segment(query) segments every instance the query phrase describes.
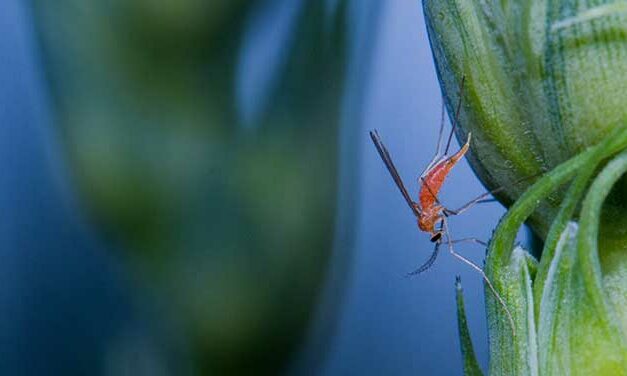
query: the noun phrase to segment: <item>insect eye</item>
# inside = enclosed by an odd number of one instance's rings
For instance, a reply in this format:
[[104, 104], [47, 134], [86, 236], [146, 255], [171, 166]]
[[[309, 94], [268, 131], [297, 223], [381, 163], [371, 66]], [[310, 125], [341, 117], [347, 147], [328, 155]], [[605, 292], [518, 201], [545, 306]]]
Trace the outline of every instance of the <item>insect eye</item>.
[[440, 232], [438, 232], [432, 236], [430, 240], [430, 241], [434, 243], [440, 240], [442, 236], [442, 233]]

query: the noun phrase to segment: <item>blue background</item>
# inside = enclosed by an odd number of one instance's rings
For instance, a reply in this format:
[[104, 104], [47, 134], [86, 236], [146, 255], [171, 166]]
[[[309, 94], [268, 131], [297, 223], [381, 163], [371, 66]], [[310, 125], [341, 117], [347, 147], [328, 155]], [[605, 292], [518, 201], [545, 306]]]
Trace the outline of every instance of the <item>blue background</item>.
[[[470, 324], [480, 364], [487, 365], [487, 345], [482, 286], [480, 276], [444, 252], [429, 272], [412, 278], [404, 277], [428, 258], [432, 249], [428, 235], [422, 234], [367, 137], [367, 130], [378, 128], [411, 192], [416, 194], [416, 178], [433, 155], [437, 134], [441, 101], [419, 1], [397, 0], [386, 2], [368, 1], [352, 3], [350, 58], [343, 133], [351, 128], [358, 137], [348, 144], [346, 133], [342, 139], [342, 160], [358, 158], [358, 171], [340, 170], [341, 182], [357, 180], [340, 187], [358, 187], [339, 193], [359, 209], [356, 224], [357, 238], [349, 269], [330, 273], [326, 294], [332, 295], [334, 289], [345, 288], [334, 333], [327, 340], [329, 354], [319, 366], [323, 375], [404, 375], [411, 374], [444, 375], [461, 374], [461, 360], [458, 345], [453, 286], [455, 275], [462, 275]], [[68, 180], [56, 129], [52, 126], [50, 104], [37, 43], [34, 37], [32, 18], [27, 8], [19, 0], [4, 0], [0, 6], [0, 245], [0, 374], [40, 375], [45, 374], [89, 374], [101, 361], [111, 342], [145, 341], [149, 353], [152, 343], [132, 302], [127, 274], [113, 247], [101, 241], [97, 231], [85, 219]], [[498, 204], [487, 204], [450, 221], [454, 237], [476, 236], [487, 240], [503, 210]], [[454, 208], [485, 191], [464, 161], [449, 178], [440, 200]], [[480, 264], [484, 255], [481, 247], [466, 244], [458, 250]], [[288, 372], [303, 373], [309, 368], [306, 343], [300, 358]], [[242, 117], [255, 116], [255, 104], [243, 104]], [[320, 311], [313, 328], [323, 319]], [[315, 329], [309, 342], [315, 342]], [[250, 76], [264, 75], [263, 70]]]

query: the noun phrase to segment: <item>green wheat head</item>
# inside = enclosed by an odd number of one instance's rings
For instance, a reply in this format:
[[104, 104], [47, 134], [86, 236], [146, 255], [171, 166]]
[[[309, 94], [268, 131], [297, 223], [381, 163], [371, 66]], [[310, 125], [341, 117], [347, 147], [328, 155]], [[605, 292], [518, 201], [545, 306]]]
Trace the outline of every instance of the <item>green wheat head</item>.
[[[458, 134], [462, 139], [468, 132], [473, 132], [470, 160], [473, 169], [488, 188], [508, 187], [497, 197], [510, 208], [495, 231], [488, 250], [486, 273], [512, 313], [515, 327], [513, 335], [506, 313], [491, 294], [486, 293], [490, 354], [489, 375], [627, 375], [627, 180], [622, 177], [627, 171], [627, 1], [528, 0], [424, 0], [428, 30], [440, 81], [449, 109], [460, 97], [459, 84], [465, 80]], [[475, 359], [464, 315], [461, 283], [457, 282], [458, 312], [465, 375], [482, 375]], [[528, 223], [544, 243], [540, 259], [536, 260], [528, 251], [514, 244], [517, 232], [524, 223]], [[542, 176], [521, 184], [513, 184], [524, 176]]]

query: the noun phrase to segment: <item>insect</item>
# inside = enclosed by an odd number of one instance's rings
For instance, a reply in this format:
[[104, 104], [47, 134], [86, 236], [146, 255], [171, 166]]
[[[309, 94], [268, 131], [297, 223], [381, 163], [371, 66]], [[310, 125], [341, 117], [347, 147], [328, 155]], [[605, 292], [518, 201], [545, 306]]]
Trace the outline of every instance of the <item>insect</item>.
[[408, 275], [419, 274], [429, 269], [435, 261], [445, 237], [450, 254], [479, 272], [484, 280], [507, 314], [514, 334], [514, 324], [512, 316], [506, 304], [480, 266], [455, 251], [453, 243], [472, 242], [487, 246], [485, 242], [475, 238], [452, 239], [448, 223], [448, 217], [461, 214], [479, 203], [494, 201], [488, 197], [503, 189], [502, 187], [485, 193], [470, 201], [458, 209], [452, 210], [445, 207], [438, 199], [438, 194], [452, 168], [462, 159], [469, 150], [472, 134], [468, 133], [466, 142], [454, 155], [448, 155], [453, 135], [457, 125], [461, 104], [461, 90], [463, 90], [463, 79], [459, 99], [456, 109], [455, 116], [445, 149], [441, 152], [444, 123], [444, 106], [442, 110], [442, 116], [436, 152], [432, 160], [418, 179], [419, 188], [418, 202], [414, 201], [409, 194], [392, 160], [388, 151], [376, 130], [370, 132], [370, 136], [380, 156], [405, 200], [417, 219], [418, 228], [422, 231], [430, 234], [430, 239], [435, 245], [434, 250], [428, 260], [416, 270]]

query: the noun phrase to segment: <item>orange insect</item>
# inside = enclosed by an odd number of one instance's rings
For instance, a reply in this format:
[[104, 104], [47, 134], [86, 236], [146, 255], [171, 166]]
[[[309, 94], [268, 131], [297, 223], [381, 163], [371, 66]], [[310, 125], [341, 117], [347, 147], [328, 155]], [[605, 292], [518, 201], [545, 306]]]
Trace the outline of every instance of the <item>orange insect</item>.
[[437, 223], [441, 221], [446, 213], [444, 207], [437, 201], [437, 196], [447, 176], [458, 161], [463, 158], [469, 148], [471, 136], [469, 132], [467, 141], [461, 149], [451, 157], [442, 160], [427, 170], [420, 179], [422, 183], [419, 195], [419, 206], [420, 214], [418, 217], [418, 225], [421, 230], [432, 234], [432, 239], [434, 236], [441, 237], [441, 231], [436, 232], [435, 227]]
[[473, 238], [453, 240], [450, 234], [447, 218], [464, 212], [479, 203], [495, 201], [487, 197], [501, 190], [501, 188], [483, 194], [464, 205], [460, 209], [452, 210], [447, 208], [438, 200], [438, 194], [452, 168], [463, 158], [470, 148], [471, 133], [468, 133], [467, 141], [458, 152], [450, 156], [447, 155], [457, 123], [461, 104], [461, 92], [460, 100], [457, 106], [455, 117], [445, 150], [441, 153], [441, 149], [444, 121], [444, 108], [442, 112], [442, 119], [435, 156], [419, 178], [420, 188], [418, 202], [412, 200], [392, 160], [377, 131], [371, 131], [370, 136], [378, 152], [390, 173], [393, 179], [410, 208], [417, 219], [418, 226], [421, 231], [429, 233], [431, 242], [435, 243], [435, 247], [431, 257], [420, 267], [409, 275], [420, 274], [431, 267], [439, 254], [439, 250], [445, 235], [449, 252], [454, 256], [480, 273], [492, 292], [506, 312], [514, 333], [514, 323], [510, 312], [505, 303], [483, 271], [478, 265], [456, 252], [453, 247], [453, 243], [472, 242], [487, 246], [486, 242]]
[[[447, 235], [447, 241], [450, 245], [462, 242], [474, 242], [484, 245], [488, 244], [475, 238], [468, 238], [456, 240], [451, 240], [447, 219], [450, 216], [461, 214], [476, 204], [493, 200], [486, 200], [487, 196], [496, 192], [492, 191], [482, 195], [456, 210], [449, 209], [441, 204], [437, 196], [446, 178], [454, 166], [462, 159], [469, 149], [472, 134], [468, 135], [467, 141], [459, 151], [451, 156], [443, 155], [432, 162], [419, 179], [420, 185], [419, 198], [418, 203], [412, 200], [393, 162], [377, 131], [371, 131], [370, 135], [380, 155], [406, 201], [416, 217], [419, 230], [431, 234], [431, 241], [437, 245], [430, 259], [422, 266], [410, 274], [418, 274], [427, 270], [433, 263], [438, 254], [439, 246], [442, 242], [443, 235]], [[482, 269], [450, 248], [451, 253], [483, 274]]]

